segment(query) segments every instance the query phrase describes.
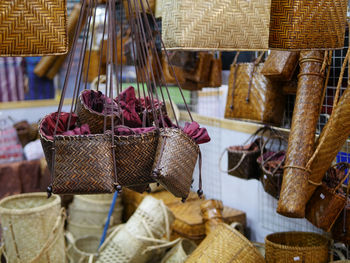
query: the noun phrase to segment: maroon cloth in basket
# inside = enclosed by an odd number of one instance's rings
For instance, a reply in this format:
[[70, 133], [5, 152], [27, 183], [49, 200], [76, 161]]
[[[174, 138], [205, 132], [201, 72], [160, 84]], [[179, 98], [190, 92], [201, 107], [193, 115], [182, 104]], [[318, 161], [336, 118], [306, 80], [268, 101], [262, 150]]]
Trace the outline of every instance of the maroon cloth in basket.
[[82, 97], [85, 104], [88, 108], [99, 113], [107, 114], [117, 113], [118, 111], [118, 107], [116, 103], [112, 99], [107, 97], [100, 91], [89, 90], [85, 90], [82, 94]]
[[136, 111], [136, 101], [137, 101], [134, 88], [131, 86], [125, 90], [119, 94], [119, 95], [115, 100], [117, 104], [121, 107], [125, 125], [133, 128], [142, 126], [142, 122], [137, 112]]
[[[86, 135], [91, 133], [88, 125], [84, 124], [80, 127], [76, 126], [77, 119], [78, 119], [76, 114], [72, 113], [70, 125], [70, 126], [67, 132], [67, 129], [69, 117], [69, 113], [63, 112], [61, 112], [56, 133], [56, 135]], [[42, 134], [44, 134], [47, 138], [52, 140], [53, 139], [54, 131], [58, 115], [58, 113], [56, 112], [45, 117], [45, 118], [42, 122], [40, 127]]]
[[183, 131], [191, 137], [197, 144], [201, 144], [209, 142], [211, 140], [207, 131], [206, 128], [200, 128], [199, 124], [196, 122], [194, 121], [191, 123], [186, 122], [185, 126], [183, 129]]

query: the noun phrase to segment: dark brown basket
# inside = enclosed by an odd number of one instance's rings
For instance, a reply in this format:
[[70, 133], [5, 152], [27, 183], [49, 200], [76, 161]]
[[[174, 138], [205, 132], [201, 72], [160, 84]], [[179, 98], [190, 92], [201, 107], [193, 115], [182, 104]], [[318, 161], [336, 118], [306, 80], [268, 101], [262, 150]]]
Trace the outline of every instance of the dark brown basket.
[[174, 195], [181, 198], [186, 199], [189, 194], [192, 181], [193, 173], [199, 152], [199, 146], [186, 134], [181, 130], [177, 128], [166, 128], [161, 130], [153, 168], [153, 172], [156, 181], [163, 185], [164, 187]]
[[[83, 93], [88, 91], [89, 90], [84, 90], [80, 93], [78, 101], [77, 102], [76, 109], [76, 113], [79, 119], [82, 124], [88, 124], [91, 132], [93, 134], [102, 134], [104, 130], [104, 123], [105, 115], [102, 113], [97, 112], [91, 109], [85, 104], [83, 99], [82, 96]], [[113, 115], [107, 115], [106, 122], [106, 127], [107, 129], [111, 129], [111, 116]], [[113, 114], [115, 119], [117, 118], [117, 114]], [[116, 124], [116, 119], [115, 122]]]
[[152, 168], [154, 161], [158, 144], [159, 134], [157, 131], [147, 132], [147, 133], [125, 136], [114, 136], [115, 140], [116, 153], [117, 179], [119, 184], [140, 192], [142, 192], [146, 190], [149, 183], [155, 182], [152, 176]]
[[334, 224], [331, 233], [332, 231], [332, 237], [335, 241], [342, 242], [348, 245], [350, 245], [350, 205], [348, 204], [343, 210], [342, 212]]
[[260, 155], [260, 147], [253, 151], [232, 149], [234, 148], [228, 146], [227, 150], [228, 154], [228, 173], [233, 176], [235, 176], [244, 179], [256, 179], [260, 178], [261, 172], [257, 163], [257, 159]]

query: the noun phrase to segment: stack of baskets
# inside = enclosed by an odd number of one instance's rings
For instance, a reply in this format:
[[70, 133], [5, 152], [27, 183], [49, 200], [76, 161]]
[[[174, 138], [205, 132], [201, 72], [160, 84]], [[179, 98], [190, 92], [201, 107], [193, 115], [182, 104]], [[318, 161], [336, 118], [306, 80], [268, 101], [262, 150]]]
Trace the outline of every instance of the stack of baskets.
[[[106, 222], [113, 196], [113, 194], [101, 194], [99, 195], [78, 195], [74, 196], [73, 202], [70, 204], [69, 209], [68, 225], [67, 226], [68, 231], [72, 233], [75, 239], [85, 236], [95, 236], [100, 237], [102, 234], [105, 222]], [[121, 198], [118, 198], [110, 222], [110, 229], [114, 228], [113, 227], [122, 223], [122, 215], [123, 207], [121, 203]]]

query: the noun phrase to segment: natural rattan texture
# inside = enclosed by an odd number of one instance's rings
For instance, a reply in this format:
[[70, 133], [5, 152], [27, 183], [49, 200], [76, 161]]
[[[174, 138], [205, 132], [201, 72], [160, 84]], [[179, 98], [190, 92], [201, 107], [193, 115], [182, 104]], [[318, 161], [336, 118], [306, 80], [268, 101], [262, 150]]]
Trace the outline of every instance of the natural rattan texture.
[[[298, 87], [289, 139], [284, 172], [277, 212], [283, 215], [291, 217], [298, 217], [303, 218], [305, 215], [305, 205], [308, 200], [306, 196], [308, 183], [308, 174], [306, 170], [306, 165], [314, 150], [316, 126], [318, 120], [320, 107], [322, 100], [324, 81], [321, 71], [324, 56], [324, 52], [320, 51], [305, 51], [300, 53], [300, 71], [298, 83]], [[330, 167], [328, 166], [324, 172]]]
[[[230, 147], [227, 148], [228, 154], [228, 170], [229, 170], [228, 174], [244, 179], [257, 179], [261, 176], [261, 172], [258, 165], [256, 160], [260, 155], [260, 149], [249, 151], [248, 150], [244, 151], [230, 149]], [[232, 170], [232, 169], [236, 167], [240, 162], [240, 164], [236, 169]], [[245, 155], [245, 157], [242, 156]]]
[[118, 183], [123, 186], [129, 187], [130, 186], [146, 185], [156, 181], [151, 177], [152, 173], [152, 168], [154, 161], [157, 148], [159, 135], [157, 131], [153, 131], [151, 132], [126, 136], [115, 136], [116, 156], [116, 166], [118, 179]]
[[202, 216], [203, 218], [203, 222], [205, 223], [206, 235], [209, 235], [216, 228], [218, 224], [223, 223], [224, 223], [223, 218], [223, 209], [224, 207], [222, 201], [216, 200], [207, 200], [202, 203], [200, 207]]
[[[315, 182], [320, 182], [327, 170], [331, 165], [337, 154], [346, 141], [350, 132], [350, 86], [348, 86], [341, 97], [335, 109], [334, 108], [331, 116], [323, 130], [319, 138], [319, 143], [317, 147], [320, 151], [315, 151], [313, 160], [310, 167], [311, 171], [310, 179]], [[309, 183], [307, 190], [306, 197], [306, 203], [317, 187]]]
[[[206, 235], [206, 230], [204, 221], [202, 216], [200, 207], [204, 200], [196, 200], [192, 201], [188, 201], [184, 204], [180, 203], [169, 204], [168, 206], [174, 214], [176, 218], [172, 227], [173, 230], [172, 235], [172, 239], [179, 236], [186, 238], [198, 243], [204, 239]], [[238, 222], [244, 226], [246, 225], [246, 215], [244, 212], [234, 209], [225, 206], [222, 213], [223, 219], [225, 223], [230, 224], [234, 222]]]
[[75, 135], [71, 136], [65, 135], [61, 135], [55, 136], [55, 161], [53, 175], [53, 180], [52, 189], [54, 193], [65, 194], [84, 194], [113, 193], [115, 188], [114, 167], [112, 153], [112, 139], [111, 135]]
[[308, 232], [282, 232], [268, 235], [265, 239], [266, 259], [266, 263], [292, 263], [296, 262], [321, 263], [328, 263], [328, 244], [329, 240], [323, 236], [319, 234]]
[[167, 49], [194, 49], [198, 50], [202, 49], [206, 50], [210, 49], [221, 50], [256, 50], [267, 49], [268, 45], [271, 1], [267, 0], [256, 0], [253, 2], [248, 2], [244, 0], [215, 0], [210, 2], [201, 0], [181, 0], [177, 1], [169, 0], [163, 0], [162, 8], [164, 9], [162, 20], [162, 38]]
[[252, 243], [241, 234], [229, 226], [225, 224], [219, 224], [214, 231], [209, 234], [189, 257], [186, 261], [186, 263], [208, 263], [212, 262], [219, 263], [225, 263], [229, 262], [236, 263], [261, 263], [266, 262], [259, 252]]
[[295, 70], [298, 64], [299, 52], [280, 51], [276, 51], [272, 50], [264, 64], [264, 66], [261, 72], [262, 74], [271, 79], [283, 81], [290, 81], [292, 78]]
[[325, 49], [342, 48], [344, 44], [345, 29], [347, 5], [347, 0], [327, 0], [323, 1], [315, 0], [271, 0], [271, 18], [270, 25], [269, 48], [288, 49]]
[[169, 191], [177, 197], [180, 197], [186, 199], [189, 194], [192, 181], [193, 173], [199, 152], [199, 146], [186, 134], [182, 130], [175, 128], [166, 128], [161, 130], [153, 168], [153, 172], [155, 176], [156, 181], [165, 187]]
[[163, 202], [152, 197], [147, 196], [142, 202], [136, 211], [120, 231], [116, 231], [109, 236], [100, 251], [100, 253], [97, 262], [104, 263], [112, 263], [116, 262], [129, 263], [144, 263], [151, 259], [155, 255], [157, 250], [145, 250], [150, 246], [163, 244], [167, 242], [167, 238], [162, 239], [164, 235], [168, 236], [170, 231], [169, 228], [174, 219], [173, 215], [169, 209], [165, 206]]
[[60, 263], [65, 262], [65, 248], [63, 228], [65, 216], [60, 207], [60, 196], [54, 195], [48, 200], [46, 193], [32, 193], [26, 194], [16, 195], [2, 199], [0, 203], [0, 216], [3, 239], [4, 237], [5, 252], [8, 258], [8, 262], [15, 263], [45, 263], [49, 262], [54, 263]]
[[196, 249], [197, 245], [193, 242], [187, 239], [181, 239], [178, 244], [169, 251], [162, 260], [161, 263], [181, 263], [185, 262], [186, 258]]
[[[262, 63], [256, 66], [255, 73], [253, 74], [251, 88], [249, 93], [249, 84], [254, 67], [254, 63], [240, 63], [242, 64], [232, 65], [229, 80], [229, 88], [225, 111], [225, 118], [230, 118], [247, 119], [260, 122], [280, 125], [283, 117], [285, 99], [279, 84], [273, 82], [260, 73], [263, 67]], [[236, 68], [238, 67], [237, 71], [235, 74]]]
[[306, 213], [305, 218], [309, 221], [314, 225], [328, 232], [330, 231], [333, 225], [346, 205], [346, 199], [344, 195], [336, 193], [331, 189], [327, 187], [328, 186], [324, 184], [318, 187], [310, 199], [306, 206]]
[[[89, 92], [91, 92], [87, 90], [83, 90], [79, 96], [76, 107], [76, 112], [81, 124], [88, 124], [90, 130], [92, 134], [99, 134], [103, 133], [104, 129], [105, 114], [97, 112], [91, 109], [85, 104], [83, 100], [82, 93]], [[106, 129], [111, 129], [111, 116], [113, 115], [107, 115], [106, 122]], [[117, 118], [116, 114], [114, 114], [114, 118]], [[115, 121], [114, 123], [116, 123], [116, 119]]]
[[33, 56], [48, 55], [65, 54], [68, 50], [67, 25], [66, 0], [38, 0], [24, 1], [2, 0], [0, 3], [0, 56]]

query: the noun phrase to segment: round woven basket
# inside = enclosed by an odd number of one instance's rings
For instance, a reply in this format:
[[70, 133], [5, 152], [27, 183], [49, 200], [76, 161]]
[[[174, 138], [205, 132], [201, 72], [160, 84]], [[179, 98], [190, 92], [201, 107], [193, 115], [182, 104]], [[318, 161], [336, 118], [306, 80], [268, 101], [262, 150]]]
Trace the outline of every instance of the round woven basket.
[[[100, 253], [97, 262], [104, 263], [109, 263], [120, 262], [127, 263], [131, 262], [144, 263], [151, 259], [153, 259], [160, 254], [164, 253], [165, 249], [164, 245], [168, 244], [170, 233], [170, 227], [174, 219], [172, 212], [167, 208], [161, 200], [158, 200], [150, 196], [146, 196], [143, 200], [135, 212], [121, 230], [113, 232], [104, 243], [100, 250]], [[162, 244], [162, 248], [158, 246]]]
[[328, 246], [329, 240], [325, 237], [319, 234], [308, 232], [283, 232], [279, 233], [274, 233], [269, 235], [265, 237], [266, 249], [266, 262], [281, 263], [303, 262], [314, 263], [324, 263], [328, 262]]
[[46, 193], [30, 193], [11, 196], [3, 199], [0, 203], [0, 217], [1, 225], [4, 241], [4, 251], [9, 262], [30, 263], [60, 263], [65, 262], [65, 248], [63, 227], [65, 218], [64, 210], [60, 206], [60, 196], [54, 195], [48, 200]]
[[89, 263], [89, 259], [92, 258], [92, 259], [97, 257], [98, 253], [98, 249], [100, 241], [100, 238], [96, 236], [86, 236], [78, 239], [74, 241], [70, 248], [69, 247], [68, 254], [69, 262], [72, 263]]
[[190, 254], [196, 249], [197, 245], [193, 242], [187, 239], [181, 239], [180, 242], [169, 251], [162, 260], [161, 263], [183, 263]]
[[264, 263], [265, 261], [263, 257], [250, 241], [245, 238], [244, 236], [234, 229], [226, 224], [221, 223], [217, 225], [215, 229], [203, 240], [194, 252], [190, 255], [186, 261], [186, 263], [201, 263], [206, 262], [225, 263], [229, 262], [244, 263]]

